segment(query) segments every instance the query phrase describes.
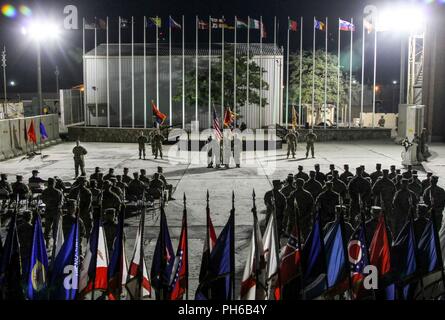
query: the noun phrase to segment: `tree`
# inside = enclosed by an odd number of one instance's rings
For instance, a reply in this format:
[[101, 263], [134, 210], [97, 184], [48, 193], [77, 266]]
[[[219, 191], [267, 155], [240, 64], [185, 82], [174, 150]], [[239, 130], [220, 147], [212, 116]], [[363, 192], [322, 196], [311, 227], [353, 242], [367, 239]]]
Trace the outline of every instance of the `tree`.
[[[326, 53], [322, 50], [317, 50], [315, 54], [315, 89], [314, 110], [317, 114], [317, 121], [319, 120], [321, 107], [324, 103], [325, 87], [325, 73]], [[302, 97], [301, 101], [303, 105], [312, 105], [313, 65], [313, 56], [312, 51], [303, 51], [302, 72]], [[338, 64], [337, 55], [328, 52], [327, 67], [327, 103], [337, 105], [338, 71]], [[295, 54], [290, 56], [289, 69], [290, 67], [289, 88], [289, 105], [298, 105], [299, 101], [300, 69], [300, 54]], [[340, 74], [340, 107], [349, 103], [349, 70], [345, 71], [341, 69]], [[358, 82], [353, 78], [353, 90], [358, 86]]]
[[[230, 106], [233, 111], [234, 89], [234, 51], [233, 45], [226, 44], [224, 54], [224, 107]], [[236, 108], [246, 106], [247, 90], [247, 54], [237, 54], [236, 65]], [[217, 106], [221, 106], [221, 88], [222, 70], [221, 57], [212, 57], [211, 70], [211, 103]], [[251, 60], [249, 64], [249, 104], [260, 104], [260, 98], [259, 94], [260, 86], [260, 73], [267, 72], [255, 62]], [[208, 100], [209, 83], [208, 74], [208, 61], [206, 56], [205, 59], [207, 65], [202, 64], [198, 66], [198, 105], [208, 105]], [[196, 76], [194, 68], [185, 74], [185, 100], [187, 105], [195, 105], [195, 86]], [[178, 93], [173, 99], [176, 101], [182, 101], [182, 83], [178, 87]], [[262, 86], [262, 90], [268, 90], [269, 86], [267, 82], [263, 79]], [[262, 102], [263, 107], [268, 104], [267, 99], [263, 97]]]

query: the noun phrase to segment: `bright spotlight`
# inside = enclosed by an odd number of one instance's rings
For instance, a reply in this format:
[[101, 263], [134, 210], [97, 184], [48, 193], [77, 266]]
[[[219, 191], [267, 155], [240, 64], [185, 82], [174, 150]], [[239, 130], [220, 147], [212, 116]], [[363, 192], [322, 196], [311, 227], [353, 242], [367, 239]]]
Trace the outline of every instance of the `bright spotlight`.
[[378, 19], [377, 23], [377, 27], [378, 31], [392, 31], [411, 32], [420, 31], [424, 30], [426, 20], [425, 16], [425, 12], [422, 7], [413, 5], [407, 5], [399, 4], [399, 5], [392, 7], [387, 8], [380, 13]]
[[9, 85], [10, 83], [10, 86], [15, 86], [16, 85], [15, 81], [10, 81]]
[[22, 27], [21, 31], [23, 35], [29, 35], [32, 39], [37, 41], [41, 41], [45, 39], [57, 39], [60, 34], [60, 29], [56, 23], [50, 22], [34, 21], [27, 27]]

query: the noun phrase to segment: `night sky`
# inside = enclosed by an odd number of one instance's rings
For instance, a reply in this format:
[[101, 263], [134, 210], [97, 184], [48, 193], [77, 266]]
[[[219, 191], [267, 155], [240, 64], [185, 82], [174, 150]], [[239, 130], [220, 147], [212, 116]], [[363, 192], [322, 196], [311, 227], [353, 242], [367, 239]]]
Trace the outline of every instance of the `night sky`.
[[[101, 18], [110, 17], [110, 42], [117, 42], [118, 25], [117, 20], [118, 15], [126, 18], [135, 17], [135, 42], [142, 42], [143, 16], [161, 16], [165, 27], [169, 13], [179, 22], [184, 13], [186, 21], [186, 42], [195, 42], [194, 17], [197, 13], [204, 20], [210, 15], [217, 17], [223, 14], [231, 25], [235, 15], [243, 19], [247, 17], [258, 18], [262, 14], [268, 36], [266, 42], [273, 42], [273, 17], [277, 15], [280, 25], [278, 35], [279, 45], [286, 46], [286, 31], [288, 14], [297, 21], [301, 15], [305, 18], [304, 35], [304, 48], [312, 51], [312, 19], [314, 15], [321, 20], [327, 16], [332, 24], [329, 31], [329, 43], [330, 51], [337, 53], [337, 18], [348, 20], [352, 17], [357, 21], [357, 32], [353, 33], [356, 40], [354, 44], [354, 71], [360, 80], [361, 56], [361, 23], [363, 8], [368, 4], [383, 6], [397, 1], [331, 0], [259, 0], [152, 0], [148, 1], [136, 0], [88, 0], [66, 1], [62, 0], [52, 1], [2, 1], [16, 6], [24, 3], [32, 8], [34, 17], [39, 16], [48, 17], [62, 23], [64, 6], [70, 4], [76, 5], [79, 10], [79, 31], [64, 31], [56, 43], [47, 42], [42, 45], [43, 92], [55, 92], [56, 88], [54, 71], [56, 64], [60, 71], [60, 88], [69, 88], [82, 82], [81, 60], [82, 48], [82, 38], [81, 21], [82, 17], [92, 20], [95, 16]], [[16, 86], [7, 88], [12, 98], [16, 93], [36, 92], [36, 54], [35, 45], [21, 34], [20, 30], [24, 17], [19, 15], [14, 18], [0, 17], [0, 45], [5, 45], [7, 52], [7, 79], [16, 81]], [[398, 80], [400, 71], [400, 51], [401, 35], [389, 32], [379, 33], [378, 72], [377, 79], [378, 83], [390, 83], [394, 80]], [[369, 36], [366, 48], [366, 71], [365, 82], [372, 83], [372, 65], [373, 39]], [[296, 51], [299, 45], [299, 32], [291, 34], [291, 52]], [[342, 48], [346, 54], [349, 49], [349, 33], [345, 32], [342, 35]], [[87, 51], [94, 47], [94, 31], [88, 31], [87, 36]], [[245, 41], [245, 30], [238, 28], [238, 42]], [[324, 35], [319, 34], [317, 48], [324, 48]], [[130, 30], [123, 31], [123, 42], [130, 42]], [[251, 31], [251, 42], [259, 41], [259, 32]], [[225, 35], [227, 42], [233, 41], [233, 31], [227, 30]], [[105, 32], [98, 32], [98, 43], [105, 43]], [[207, 42], [207, 31], [200, 31], [199, 36], [203, 42]], [[154, 41], [154, 32], [152, 28], [148, 33], [147, 42]], [[177, 32], [173, 37], [173, 42], [181, 42], [181, 33]], [[219, 40], [220, 32], [214, 30], [212, 36], [215, 42]]]

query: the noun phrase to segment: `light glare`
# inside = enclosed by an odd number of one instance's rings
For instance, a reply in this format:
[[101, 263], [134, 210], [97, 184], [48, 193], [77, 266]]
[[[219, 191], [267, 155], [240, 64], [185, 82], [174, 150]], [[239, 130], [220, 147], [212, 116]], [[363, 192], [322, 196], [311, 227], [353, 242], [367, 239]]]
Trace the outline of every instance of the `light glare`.
[[378, 17], [377, 30], [380, 31], [396, 31], [409, 32], [420, 31], [424, 29], [425, 23], [425, 14], [421, 7], [416, 6], [398, 5], [399, 6], [392, 7], [382, 11]]

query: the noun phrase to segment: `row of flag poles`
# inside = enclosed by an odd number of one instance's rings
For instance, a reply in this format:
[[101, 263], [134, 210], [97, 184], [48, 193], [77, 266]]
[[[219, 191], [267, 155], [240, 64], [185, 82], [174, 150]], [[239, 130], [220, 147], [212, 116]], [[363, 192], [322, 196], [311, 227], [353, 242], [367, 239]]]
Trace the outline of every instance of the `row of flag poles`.
[[[195, 115], [194, 119], [198, 121], [199, 99], [198, 83], [199, 39], [199, 30], [208, 30], [209, 51], [208, 56], [208, 75], [210, 80], [212, 75], [212, 29], [219, 29], [221, 33], [221, 64], [222, 69], [221, 86], [221, 120], [225, 109], [233, 105], [231, 109], [235, 115], [235, 125], [240, 111], [237, 105], [237, 89], [236, 77], [234, 77], [234, 90], [233, 101], [224, 101], [224, 40], [225, 30], [233, 30], [234, 40], [234, 61], [233, 72], [236, 76], [237, 37], [239, 29], [246, 29], [247, 41], [247, 70], [246, 74], [247, 82], [246, 104], [249, 104], [250, 70], [249, 71], [251, 30], [259, 30], [260, 56], [260, 67], [262, 68], [263, 39], [267, 36], [262, 17], [255, 19], [249, 17], [245, 20], [235, 17], [233, 25], [229, 25], [224, 18], [214, 18], [209, 16], [207, 21], [196, 16], [195, 20]], [[302, 93], [303, 33], [303, 16], [299, 22], [288, 17], [286, 59], [285, 125], [289, 126], [289, 106], [298, 104], [298, 125], [302, 126]], [[98, 115], [97, 86], [97, 30], [106, 30], [106, 88], [107, 110], [107, 126], [110, 127], [110, 94], [109, 71], [109, 20], [107, 16], [106, 20], [96, 18], [93, 23], [88, 23], [83, 19], [83, 51], [84, 57], [86, 52], [85, 38], [86, 34], [85, 30], [94, 30], [94, 36], [95, 46], [94, 50], [95, 62], [93, 79], [95, 83], [93, 87], [96, 115]], [[183, 16], [180, 24], [169, 15], [167, 24], [168, 34], [169, 68], [169, 125], [174, 126], [172, 94], [173, 90], [172, 75], [172, 30], [182, 30], [182, 127], [185, 128], [185, 21]], [[155, 28], [156, 62], [156, 90], [155, 99], [157, 108], [160, 108], [159, 77], [159, 30], [164, 26], [160, 17], [144, 17], [143, 47], [144, 63], [143, 88], [144, 110], [144, 128], [147, 128], [147, 101], [146, 48], [147, 28]], [[131, 23], [131, 109], [132, 113], [131, 124], [135, 128], [134, 52], [134, 17], [130, 20], [119, 17], [118, 58], [119, 87], [118, 91], [119, 119], [119, 127], [122, 127], [122, 69], [121, 30], [127, 28]], [[341, 43], [341, 33], [345, 31], [350, 33], [349, 85], [348, 112], [347, 117], [350, 128], [352, 119], [352, 70], [353, 48], [353, 33], [356, 29], [352, 17], [350, 22], [338, 18], [338, 39], [337, 116], [336, 120], [339, 124], [340, 107]], [[289, 80], [290, 33], [300, 31], [299, 92], [299, 101], [289, 101]], [[325, 41], [324, 106], [323, 120], [326, 128], [326, 112], [328, 85], [328, 17], [323, 21], [313, 18], [313, 65], [315, 65], [315, 57], [317, 37], [318, 32], [325, 32]], [[375, 30], [374, 49], [374, 66], [373, 123], [374, 127], [376, 71], [377, 30], [370, 22], [363, 20], [362, 72], [360, 118], [363, 112], [365, 37], [365, 29], [370, 33]], [[208, 89], [208, 126], [212, 125], [212, 107], [214, 103], [211, 96], [211, 80]], [[311, 104], [312, 120], [314, 126], [315, 92], [315, 68], [313, 68], [312, 81], [312, 100]], [[275, 16], [273, 29], [274, 57], [276, 54], [278, 22]], [[260, 77], [260, 99], [259, 106], [261, 111], [263, 106], [263, 77]], [[87, 93], [84, 97], [85, 117], [87, 114]], [[272, 119], [276, 119], [275, 105], [272, 109]], [[276, 95], [275, 84], [272, 88], [272, 96]], [[86, 69], [84, 65], [84, 84], [86, 81]], [[262, 122], [262, 112], [260, 112], [259, 122], [260, 126]], [[283, 121], [278, 119], [278, 124]], [[275, 77], [275, 66], [273, 72]]]

